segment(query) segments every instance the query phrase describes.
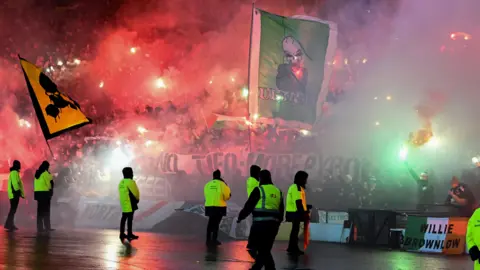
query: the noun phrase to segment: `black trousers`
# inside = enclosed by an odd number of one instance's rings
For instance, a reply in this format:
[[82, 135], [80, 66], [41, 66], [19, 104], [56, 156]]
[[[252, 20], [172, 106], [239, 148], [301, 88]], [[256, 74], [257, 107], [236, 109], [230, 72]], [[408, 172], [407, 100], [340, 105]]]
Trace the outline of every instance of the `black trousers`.
[[264, 266], [266, 270], [271, 270], [275, 269], [275, 264], [271, 252], [274, 242], [280, 226], [279, 222], [273, 221], [256, 221], [258, 222], [253, 222], [251, 230], [254, 234], [256, 238], [255, 241], [255, 246], [258, 251], [257, 255], [255, 258], [255, 262], [251, 269], [253, 270], [260, 269]]
[[249, 236], [248, 235], [247, 249], [251, 250], [255, 250], [256, 252], [256, 242], [255, 244], [256, 239], [255, 230], [253, 230], [253, 223], [252, 226], [250, 229]]
[[14, 219], [18, 206], [20, 197], [15, 197], [12, 199], [10, 199], [10, 209], [4, 226], [6, 229], [10, 229], [15, 227], [14, 223]]
[[293, 221], [292, 222], [292, 227], [289, 239], [288, 249], [286, 250], [293, 252], [300, 250], [298, 246], [298, 237], [300, 229], [300, 221], [296, 220], [295, 220]]
[[220, 224], [222, 219], [222, 216], [220, 215], [210, 215], [209, 218], [207, 226], [207, 237], [206, 239], [207, 243], [217, 241], [218, 237], [218, 233]]
[[122, 213], [122, 215], [120, 223], [120, 235], [123, 235], [125, 232], [125, 224], [127, 221], [127, 231], [128, 235], [133, 235], [133, 223], [134, 211], [127, 213]]
[[37, 229], [38, 231], [49, 230], [51, 229], [50, 217], [50, 213], [51, 199], [42, 198], [42, 199], [37, 200]]

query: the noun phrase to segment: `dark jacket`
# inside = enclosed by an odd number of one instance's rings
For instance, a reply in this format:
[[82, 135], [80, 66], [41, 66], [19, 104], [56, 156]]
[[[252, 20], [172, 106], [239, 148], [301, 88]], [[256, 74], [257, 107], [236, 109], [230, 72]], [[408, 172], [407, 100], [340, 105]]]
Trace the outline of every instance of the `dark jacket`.
[[[458, 215], [464, 217], [470, 217], [478, 206], [476, 199], [471, 189], [466, 185], [462, 183], [460, 183], [457, 187], [453, 188], [451, 188], [451, 190], [454, 194], [463, 199], [466, 199], [467, 201], [466, 205], [454, 205], [458, 210]], [[452, 196], [448, 195], [445, 202], [448, 204], [450, 204], [452, 200]]]
[[434, 203], [434, 190], [433, 186], [429, 184], [429, 180], [425, 180], [421, 179], [419, 175], [411, 168], [408, 166], [407, 168], [410, 174], [417, 184], [417, 204], [422, 205], [424, 205], [421, 207], [425, 207], [425, 205], [432, 204]]

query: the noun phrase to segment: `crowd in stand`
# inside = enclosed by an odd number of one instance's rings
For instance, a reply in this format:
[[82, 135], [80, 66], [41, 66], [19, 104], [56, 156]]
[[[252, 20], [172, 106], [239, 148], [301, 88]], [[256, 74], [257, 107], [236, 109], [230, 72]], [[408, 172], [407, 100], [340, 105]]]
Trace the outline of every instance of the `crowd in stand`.
[[[145, 117], [155, 122], [155, 141], [166, 142], [172, 147], [174, 152], [188, 154], [220, 151], [241, 145], [247, 149], [250, 142], [255, 141], [255, 151], [282, 153], [309, 153], [316, 150], [313, 136], [304, 136], [296, 130], [284, 130], [271, 126], [249, 128], [245, 125], [240, 128], [215, 128], [211, 126], [204, 127], [201, 133], [188, 116], [188, 103], [183, 108], [170, 102], [162, 104], [137, 104], [134, 110], [126, 111], [119, 110], [105, 111], [103, 107], [119, 108], [121, 106], [105, 106], [99, 107], [88, 100], [81, 100], [82, 107], [88, 116], [94, 119], [94, 123], [56, 138], [52, 146], [55, 157], [52, 168], [57, 175], [58, 188], [67, 187], [74, 182], [81, 182], [86, 185], [95, 184], [102, 175], [99, 169], [100, 161], [91, 157], [101, 157], [111, 152], [121, 134], [115, 127], [121, 126], [124, 121], [132, 117]], [[406, 172], [380, 172], [373, 175], [364, 175], [355, 179], [346, 175], [339, 176], [323, 175], [311, 175], [308, 193], [309, 199], [318, 208], [343, 210], [350, 207], [398, 209], [407, 208], [414, 204], [411, 194], [416, 192], [416, 185]], [[79, 55], [86, 59], [91, 58], [94, 53], [91, 46], [72, 46], [68, 39], [74, 39], [81, 43], [87, 44], [97, 39], [100, 33], [93, 33], [91, 40], [79, 40], [77, 34], [88, 32], [84, 29], [96, 29], [95, 24], [105, 24], [104, 16], [97, 15], [103, 20], [93, 20], [82, 18], [75, 20], [76, 32], [64, 29], [62, 25], [57, 23], [57, 27], [43, 28], [39, 22], [44, 20], [33, 17], [26, 22], [22, 20], [11, 21], [12, 27], [0, 35], [0, 45], [4, 49], [1, 55], [3, 66], [10, 66], [17, 61], [17, 53], [25, 52], [31, 55], [47, 55], [31, 60], [42, 67], [56, 62], [58, 57], [71, 60]], [[35, 118], [31, 107], [31, 102], [26, 95], [18, 95], [16, 105], [17, 113], [23, 117]], [[244, 201], [243, 195], [245, 178], [233, 176], [226, 180], [228, 184], [234, 186], [233, 199], [239, 202]], [[51, 43], [27, 39], [28, 35], [19, 36], [16, 29], [26, 29], [31, 32], [42, 32], [46, 40], [57, 40]], [[327, 101], [332, 104], [339, 102], [345, 93], [341, 88], [328, 94]], [[173, 191], [175, 199], [197, 198], [193, 188], [186, 193]], [[27, 169], [24, 173], [24, 180], [27, 187], [32, 186], [33, 172]], [[274, 182], [285, 191], [292, 179], [274, 179]], [[72, 8], [59, 11], [74, 14], [79, 17], [92, 15]], [[183, 187], [189, 177], [179, 173], [172, 181], [180, 181], [179, 187]], [[445, 189], [440, 183], [437, 194], [437, 202], [447, 195], [442, 193]], [[10, 85], [0, 85], [1, 93], [2, 97], [12, 89], [1, 89]], [[467, 184], [476, 183], [476, 177], [465, 179]], [[89, 137], [111, 138], [111, 140], [85, 139]], [[235, 106], [235, 97], [229, 98], [233, 101], [225, 106]], [[198, 179], [199, 185], [203, 185], [208, 179]], [[33, 151], [36, 145], [27, 146]], [[24, 88], [24, 84], [16, 87]], [[110, 104], [116, 100], [108, 100]], [[449, 179], [440, 181], [447, 183]], [[75, 87], [74, 82], [69, 87]]]

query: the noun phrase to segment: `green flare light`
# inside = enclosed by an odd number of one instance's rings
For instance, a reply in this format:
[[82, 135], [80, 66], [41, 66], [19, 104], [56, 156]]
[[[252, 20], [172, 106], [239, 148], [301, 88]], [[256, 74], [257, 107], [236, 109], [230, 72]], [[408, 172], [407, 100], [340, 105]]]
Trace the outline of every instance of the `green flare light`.
[[405, 161], [407, 159], [408, 153], [408, 148], [404, 146], [403, 146], [400, 151], [399, 153], [399, 157], [401, 161]]

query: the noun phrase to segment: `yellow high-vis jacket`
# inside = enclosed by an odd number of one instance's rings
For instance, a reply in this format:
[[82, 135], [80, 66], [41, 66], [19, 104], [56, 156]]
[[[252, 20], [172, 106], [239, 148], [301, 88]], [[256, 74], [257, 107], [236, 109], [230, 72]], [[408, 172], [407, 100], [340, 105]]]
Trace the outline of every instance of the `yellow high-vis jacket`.
[[130, 213], [138, 209], [138, 205], [140, 198], [140, 192], [137, 185], [135, 181], [131, 179], [123, 179], [119, 184], [118, 188], [119, 192], [119, 198], [123, 214], [124, 213]]
[[[477, 246], [480, 250], [480, 209], [477, 209], [470, 218], [468, 222], [466, 237], [466, 241], [468, 250], [467, 251], [471, 249], [472, 247]], [[474, 263], [474, 270], [480, 270], [480, 264], [478, 258]]]
[[8, 198], [11, 199], [15, 198], [15, 197], [19, 196], [23, 198], [25, 197], [23, 183], [21, 179], [18, 171], [14, 170], [12, 170], [9, 175], [8, 182]]

